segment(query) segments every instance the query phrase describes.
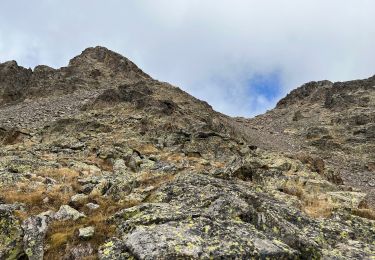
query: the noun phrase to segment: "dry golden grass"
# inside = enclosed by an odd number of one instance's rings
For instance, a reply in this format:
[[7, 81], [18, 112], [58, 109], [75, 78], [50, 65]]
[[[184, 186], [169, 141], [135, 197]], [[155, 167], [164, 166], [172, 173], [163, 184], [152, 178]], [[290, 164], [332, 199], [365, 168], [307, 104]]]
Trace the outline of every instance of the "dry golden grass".
[[[137, 205], [137, 202], [117, 202], [107, 197], [97, 196], [90, 196], [90, 200], [100, 205], [98, 209], [92, 212], [88, 209], [83, 207], [79, 209], [79, 210], [84, 212], [88, 217], [74, 221], [60, 221], [52, 223], [46, 237], [48, 248], [45, 255], [46, 259], [60, 259], [61, 255], [61, 252], [66, 252], [70, 248], [80, 244], [89, 243], [93, 247], [94, 251], [109, 238], [114, 235], [116, 226], [114, 224], [108, 222], [108, 218], [121, 209], [128, 208]], [[85, 227], [92, 226], [95, 228], [95, 233], [93, 237], [88, 240], [82, 241], [78, 236], [78, 232], [79, 228]], [[96, 259], [96, 256], [90, 256], [86, 259]]]
[[41, 159], [49, 161], [55, 160], [57, 157], [57, 155], [56, 154], [44, 153], [44, 154], [40, 156], [40, 160]]
[[167, 161], [175, 162], [177, 163], [181, 163], [183, 161], [184, 157], [184, 156], [178, 154], [174, 154], [170, 156], [167, 158]]
[[371, 220], [375, 220], [375, 211], [371, 209], [361, 208], [363, 209], [354, 209], [352, 212], [353, 214], [363, 218], [366, 218]]
[[[42, 184], [37, 186], [31, 185], [28, 183], [18, 183], [12, 186], [4, 187], [0, 188], [0, 198], [6, 203], [12, 204], [17, 202], [26, 204], [26, 212], [18, 213], [19, 217], [23, 219], [31, 215], [35, 215], [48, 210], [57, 210], [61, 205], [68, 204], [72, 195], [76, 193], [79, 188], [77, 181], [79, 174], [77, 171], [71, 169], [65, 168], [53, 169], [55, 168], [42, 168], [37, 171], [37, 177], [32, 179], [38, 180], [40, 176], [52, 178], [58, 182], [51, 187]], [[47, 198], [48, 198], [48, 201], [42, 201]]]
[[[79, 244], [86, 243], [90, 243], [93, 248], [96, 249], [109, 238], [114, 235], [115, 230], [115, 226], [106, 222], [107, 217], [100, 214], [78, 220], [74, 221], [65, 221], [53, 222], [50, 226], [46, 238], [47, 251], [46, 252], [46, 259], [53, 259], [56, 255], [57, 257], [69, 247]], [[91, 239], [83, 241], [78, 237], [78, 229], [89, 226], [95, 226], [95, 234]]]
[[[87, 243], [90, 243], [94, 251], [109, 238], [114, 235], [115, 230], [115, 226], [107, 221], [113, 214], [122, 209], [138, 205], [140, 201], [116, 201], [111, 198], [97, 194], [90, 194], [87, 202], [97, 203], [100, 207], [95, 210], [91, 210], [83, 205], [76, 205], [76, 209], [84, 213], [88, 217], [74, 221], [56, 221], [50, 224], [46, 238], [46, 246], [45, 259], [61, 259], [61, 252], [68, 252], [70, 248]], [[50, 177], [58, 182], [51, 187], [47, 185], [32, 186], [28, 183], [20, 183], [16, 186], [4, 188], [0, 190], [0, 198], [7, 203], [21, 202], [27, 204], [26, 211], [17, 211], [16, 214], [21, 220], [25, 219], [29, 216], [38, 214], [47, 210], [57, 211], [61, 205], [68, 204], [71, 197], [80, 190], [80, 185], [78, 184], [79, 172], [68, 168], [50, 169], [52, 168], [42, 168], [37, 171], [34, 182], [41, 177]], [[149, 172], [145, 172], [140, 175], [139, 182], [140, 187], [147, 187], [151, 186], [158, 187], [164, 183], [171, 181], [175, 176], [171, 174], [165, 175], [155, 175]], [[93, 226], [95, 229], [95, 234], [91, 239], [83, 241], [78, 238], [78, 228]], [[90, 256], [86, 259], [96, 259], [96, 256]], [[48, 197], [48, 202], [42, 200]]]
[[93, 255], [91, 256], [87, 256], [83, 257], [83, 260], [97, 260], [98, 258], [98, 256], [97, 255]]
[[3, 188], [1, 191], [1, 196], [3, 200], [7, 203], [11, 204], [17, 202], [26, 203], [24, 204], [31, 205], [38, 205], [42, 204], [43, 196], [44, 192], [45, 194], [45, 189], [42, 187], [35, 189], [28, 189], [23, 186], [24, 184], [21, 186]]
[[[92, 202], [97, 204], [101, 207], [95, 210], [91, 210], [83, 205], [76, 205], [76, 209], [86, 214], [87, 217], [76, 221], [56, 221], [50, 224], [46, 238], [46, 248], [45, 259], [62, 259], [61, 252], [65, 252], [76, 245], [88, 243], [93, 247], [94, 251], [103, 243], [115, 233], [115, 226], [107, 221], [113, 214], [122, 209], [137, 205], [140, 202], [134, 201], [115, 201], [109, 197], [91, 194], [87, 202]], [[0, 199], [7, 203], [13, 203], [18, 202], [26, 204], [26, 211], [16, 211], [15, 214], [21, 221], [32, 215], [36, 215], [42, 212], [49, 210], [57, 211], [61, 205], [69, 204], [71, 198], [74, 194], [78, 193], [81, 187], [78, 182], [81, 173], [68, 167], [58, 168], [48, 168], [44, 167], [35, 171], [36, 177], [32, 177], [31, 180], [35, 185], [28, 182], [0, 188]], [[145, 173], [141, 181], [141, 185], [153, 185], [157, 186], [171, 179], [171, 176], [155, 176]], [[95, 229], [95, 234], [91, 239], [83, 241], [78, 238], [78, 228], [93, 226]], [[93, 156], [85, 159], [103, 170], [112, 170], [112, 165], [105, 160]], [[46, 185], [42, 183], [46, 177], [54, 179], [57, 182], [51, 185]], [[153, 148], [148, 146], [144, 148], [151, 152]], [[96, 256], [89, 256], [85, 259], [96, 259]], [[45, 158], [48, 159], [50, 156], [46, 154]], [[68, 165], [68, 158], [65, 165]], [[44, 200], [48, 197], [48, 201]]]
[[216, 168], [224, 168], [225, 164], [226, 163], [215, 161], [210, 163], [213, 165], [211, 166], [214, 166]]
[[159, 187], [163, 184], [171, 181], [176, 177], [172, 174], [160, 175], [154, 175], [153, 173], [147, 172], [142, 172], [138, 178], [138, 179], [140, 182], [140, 187], [147, 187], [151, 186], [155, 187]]
[[[74, 237], [73, 236], [75, 231], [68, 223], [64, 223], [60, 222], [58, 226], [55, 222], [50, 226], [50, 230], [53, 229], [55, 233], [51, 234], [49, 238], [49, 240], [47, 240], [48, 245], [48, 249], [46, 253], [55, 251], [61, 248], [62, 246], [67, 244], [69, 240]], [[65, 229], [61, 228], [64, 226], [69, 226], [69, 228], [68, 229], [64, 228]]]
[[[26, 184], [21, 184], [14, 187], [4, 188], [0, 190], [0, 198], [6, 203], [12, 204], [17, 202], [24, 203], [27, 207], [27, 213], [19, 214], [23, 219], [31, 215], [35, 215], [48, 210], [57, 210], [60, 206], [68, 203], [71, 197], [75, 192], [67, 185], [56, 185], [51, 189], [47, 190], [45, 186], [40, 186], [36, 188], [27, 188]], [[43, 198], [48, 198], [48, 202], [43, 202]]]
[[330, 216], [335, 208], [333, 202], [322, 193], [316, 192], [314, 194], [310, 194], [305, 191], [303, 183], [296, 181], [287, 181], [282, 188], [283, 192], [290, 195], [295, 196], [301, 201], [302, 205], [301, 210], [311, 217], [316, 218], [325, 218]]
[[303, 211], [308, 215], [311, 217], [316, 218], [321, 218], [321, 217], [325, 218], [330, 217], [334, 209], [334, 205], [328, 198], [322, 197], [313, 196], [311, 197], [306, 197], [302, 200], [303, 204]]
[[[295, 196], [302, 202], [302, 210], [309, 216], [314, 218], [318, 218], [322, 217], [325, 218], [331, 216], [337, 205], [334, 204], [330, 198], [323, 193], [318, 191], [307, 193], [304, 188], [304, 186], [301, 182], [287, 181], [283, 186], [281, 190], [285, 193]], [[375, 220], [375, 212], [373, 209], [369, 208], [365, 201], [359, 205], [359, 208], [351, 210], [353, 214], [358, 216], [372, 220]]]
[[145, 144], [141, 145], [137, 147], [136, 146], [136, 150], [137, 150], [142, 154], [146, 155], [158, 153], [159, 151], [154, 145], [150, 144]]
[[75, 170], [68, 168], [64, 168], [58, 168], [54, 169], [48, 168], [44, 168], [40, 169], [37, 173], [37, 175], [44, 177], [49, 177], [54, 179], [60, 182], [65, 183], [70, 183], [74, 181], [79, 177], [79, 172]]
[[61, 205], [67, 204], [70, 200], [70, 198], [77, 192], [68, 184], [64, 184], [60, 185], [55, 185], [51, 190], [47, 191], [46, 195], [49, 199], [48, 203], [51, 207], [56, 208], [60, 206]]
[[86, 158], [86, 161], [96, 166], [102, 170], [105, 171], [113, 171], [113, 164], [108, 160], [103, 159], [98, 157], [94, 154]]
[[303, 184], [302, 184], [299, 182], [295, 182], [287, 181], [282, 187], [282, 192], [284, 192], [284, 193], [298, 197], [301, 200], [304, 193]]

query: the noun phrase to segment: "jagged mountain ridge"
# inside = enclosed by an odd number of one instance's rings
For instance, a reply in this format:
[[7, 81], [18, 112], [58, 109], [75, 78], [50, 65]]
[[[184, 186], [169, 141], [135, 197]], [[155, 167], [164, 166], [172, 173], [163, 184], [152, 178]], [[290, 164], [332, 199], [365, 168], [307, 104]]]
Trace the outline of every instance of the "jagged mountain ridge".
[[0, 69], [1, 103], [5, 104], [15, 102], [21, 101], [27, 98], [38, 96], [46, 96], [70, 93], [77, 89], [90, 89], [104, 87], [100, 84], [104, 82], [108, 84], [115, 84], [120, 81], [124, 83], [131, 82], [135, 82], [142, 79], [150, 79], [150, 76], [141, 71], [136, 65], [124, 57], [103, 47], [97, 47], [95, 48], [88, 48], [79, 55], [71, 60], [68, 66], [56, 69], [44, 65], [36, 66], [33, 70], [24, 68], [18, 65], [16, 61], [11, 61], [2, 63]]
[[[369, 258], [375, 255], [373, 241], [375, 237], [374, 214], [368, 204], [367, 194], [342, 184], [326, 158], [306, 147], [300, 135], [280, 135], [279, 120], [287, 123], [295, 101], [312, 96], [310, 88], [291, 95], [268, 114], [254, 119], [231, 118], [215, 111], [206, 103], [169, 84], [154, 80], [125, 58], [103, 47], [87, 48], [82, 54], [72, 59], [67, 67], [55, 70], [44, 66], [29, 70], [19, 67], [13, 62], [0, 64], [0, 192], [0, 253], [0, 259], [81, 259], [85, 258], [116, 259], [234, 258], [307, 259], [348, 259]], [[296, 122], [303, 122], [298, 112]], [[305, 112], [301, 111], [303, 118], [307, 118]]]
[[[375, 150], [375, 76], [367, 79], [333, 83], [329, 81], [310, 82], [294, 90], [277, 104], [276, 108], [265, 114], [250, 120], [249, 124], [261, 126], [264, 132], [272, 133], [270, 139], [281, 138], [294, 144], [294, 149], [316, 155], [323, 159], [328, 167], [338, 175], [342, 181], [338, 181], [352, 186], [369, 194], [369, 204], [375, 208], [375, 178], [374, 174]], [[275, 142], [278, 151], [285, 151], [286, 146], [279, 145]]]

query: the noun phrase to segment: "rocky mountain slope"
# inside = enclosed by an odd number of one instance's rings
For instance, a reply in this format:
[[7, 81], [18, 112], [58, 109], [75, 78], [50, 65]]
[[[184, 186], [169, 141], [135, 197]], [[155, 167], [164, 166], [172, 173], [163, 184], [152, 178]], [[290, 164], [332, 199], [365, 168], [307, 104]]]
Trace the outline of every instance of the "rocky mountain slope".
[[[279, 101], [275, 109], [253, 119], [247, 120], [250, 125], [257, 126], [257, 131], [266, 132], [270, 135], [267, 140], [283, 139], [293, 146], [293, 152], [300, 151], [316, 156], [323, 160], [325, 164], [325, 168], [329, 169], [332, 181], [338, 184], [345, 184], [369, 194], [367, 200], [370, 207], [375, 208], [375, 76], [368, 79], [333, 83], [329, 81], [313, 82], [308, 83], [293, 91], [283, 99]], [[288, 146], [271, 141], [268, 145], [270, 149], [274, 148], [279, 151], [292, 150]]]
[[254, 119], [232, 118], [216, 112], [207, 104], [169, 84], [152, 79], [129, 60], [103, 47], [87, 48], [70, 62], [68, 66], [60, 69], [38, 66], [33, 70], [22, 68], [15, 61], [0, 63], [0, 259], [217, 259], [371, 259], [375, 257], [375, 214], [371, 207], [371, 179], [374, 168], [373, 161], [374, 85], [373, 80], [333, 84], [329, 82], [311, 83], [294, 91], [279, 103], [276, 109]]

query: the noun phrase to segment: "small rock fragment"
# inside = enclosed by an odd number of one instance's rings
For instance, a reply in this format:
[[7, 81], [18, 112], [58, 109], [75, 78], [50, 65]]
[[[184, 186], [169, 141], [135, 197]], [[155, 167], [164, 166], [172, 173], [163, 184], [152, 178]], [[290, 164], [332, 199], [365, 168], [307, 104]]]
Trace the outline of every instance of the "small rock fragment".
[[69, 219], [78, 220], [76, 219], [87, 217], [82, 213], [67, 205], [62, 205], [59, 210], [55, 215], [54, 218], [58, 220], [71, 220]]
[[70, 202], [69, 204], [73, 206], [74, 207], [80, 206], [81, 205], [85, 203], [88, 198], [88, 195], [79, 193], [80, 194], [76, 194], [71, 197]]
[[93, 203], [89, 202], [91, 203], [87, 203], [86, 206], [88, 208], [91, 210], [95, 210], [99, 208], [100, 206], [97, 204]]
[[88, 239], [92, 237], [94, 235], [95, 231], [94, 227], [90, 226], [89, 227], [81, 228], [79, 230], [79, 238], [84, 239]]

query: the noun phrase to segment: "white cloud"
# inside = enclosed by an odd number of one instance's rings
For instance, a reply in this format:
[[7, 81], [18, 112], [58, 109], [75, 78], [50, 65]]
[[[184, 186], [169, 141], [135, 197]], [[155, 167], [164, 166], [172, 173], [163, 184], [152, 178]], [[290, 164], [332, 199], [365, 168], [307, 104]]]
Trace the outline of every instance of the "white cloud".
[[131, 59], [147, 72], [158, 79], [177, 85], [194, 95], [207, 101], [217, 110], [233, 115], [253, 115], [272, 107], [280, 96], [270, 97], [252, 89], [251, 78], [256, 75], [267, 75], [279, 70], [282, 83], [281, 95], [307, 81], [324, 79], [337, 80], [345, 80], [367, 77], [375, 73], [375, 30], [374, 1], [368, 0], [242, 0], [199, 0], [173, 0], [128, 1], [70, 0], [61, 1], [51, 0], [37, 1], [5, 0], [0, 3], [0, 61], [15, 59], [22, 65], [32, 67], [41, 63], [57, 67], [66, 65], [69, 59], [88, 46], [102, 45], [119, 52]]

